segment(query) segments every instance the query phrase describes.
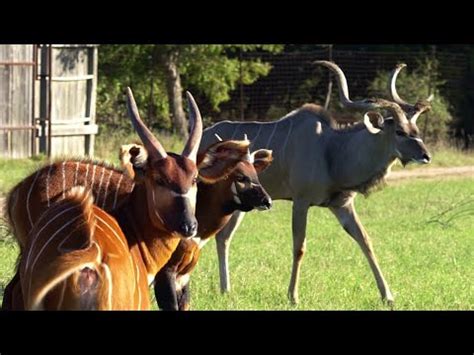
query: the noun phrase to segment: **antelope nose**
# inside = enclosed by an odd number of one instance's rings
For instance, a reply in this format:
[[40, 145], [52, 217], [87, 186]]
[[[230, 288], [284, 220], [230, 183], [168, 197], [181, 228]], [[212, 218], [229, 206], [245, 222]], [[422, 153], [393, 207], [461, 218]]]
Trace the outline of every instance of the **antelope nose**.
[[431, 157], [428, 153], [424, 153], [422, 157], [422, 161], [425, 163], [430, 163], [431, 159]]
[[192, 221], [194, 222], [182, 222], [181, 227], [180, 225], [181, 233], [184, 237], [193, 237], [196, 235], [198, 227], [198, 225], [197, 221]]
[[263, 210], [267, 210], [271, 208], [272, 206], [272, 199], [269, 197], [265, 197], [262, 199], [262, 203], [261, 205]]

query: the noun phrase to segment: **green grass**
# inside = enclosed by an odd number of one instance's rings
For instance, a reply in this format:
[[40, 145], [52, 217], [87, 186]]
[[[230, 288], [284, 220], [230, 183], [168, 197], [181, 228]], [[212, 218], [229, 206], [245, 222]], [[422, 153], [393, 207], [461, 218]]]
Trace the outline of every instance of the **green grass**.
[[[231, 310], [235, 309], [268, 310], [298, 309], [384, 310], [375, 282], [367, 262], [357, 244], [349, 238], [327, 209], [313, 207], [309, 212], [307, 251], [303, 261], [300, 285], [300, 304], [292, 307], [286, 296], [291, 267], [291, 206], [289, 202], [277, 201], [271, 211], [248, 213], [234, 239], [231, 247], [230, 264], [232, 292], [226, 295], [220, 295], [216, 252], [213, 240], [203, 249], [201, 258], [192, 278], [192, 308], [198, 310]], [[356, 202], [358, 213], [371, 238], [381, 267], [395, 297], [395, 309], [423, 310], [474, 309], [474, 285], [472, 281], [474, 269], [474, 179], [461, 178], [452, 180], [420, 180], [392, 184], [366, 198], [358, 195]], [[10, 239], [0, 237], [0, 292], [11, 275], [16, 257], [16, 248]], [[0, 234], [6, 231], [0, 228]]]
[[[300, 304], [295, 307], [290, 305], [286, 297], [291, 268], [291, 202], [277, 202], [270, 212], [251, 212], [244, 220], [232, 243], [230, 261], [232, 292], [224, 296], [220, 294], [216, 252], [213, 241], [206, 246], [192, 280], [193, 309], [354, 309], [365, 310], [388, 309], [381, 304], [375, 282], [367, 262], [358, 246], [342, 229], [327, 209], [315, 208], [310, 209], [307, 238], [307, 252], [303, 261], [300, 288]], [[366, 199], [360, 196], [356, 200], [357, 210], [371, 238], [382, 269], [395, 297], [396, 309], [424, 310], [443, 309], [474, 309], [474, 285], [472, 281], [474, 266], [474, 179], [460, 179], [447, 181], [419, 181], [389, 186]], [[440, 213], [448, 210], [443, 216], [435, 217]]]
[[34, 171], [41, 166], [45, 162], [44, 157], [36, 157], [32, 159], [20, 159], [14, 160], [0, 159], [0, 196], [5, 194], [18, 182], [25, 177], [30, 173]]

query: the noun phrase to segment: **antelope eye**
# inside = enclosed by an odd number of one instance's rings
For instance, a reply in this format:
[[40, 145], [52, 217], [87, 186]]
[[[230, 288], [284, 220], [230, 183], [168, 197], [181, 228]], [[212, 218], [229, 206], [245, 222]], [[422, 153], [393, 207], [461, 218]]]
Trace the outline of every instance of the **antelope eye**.
[[165, 184], [165, 182], [161, 179], [157, 179], [156, 178], [155, 183], [160, 186], [164, 186]]
[[399, 136], [407, 136], [407, 135], [404, 131], [398, 130], [397, 129], [396, 134]]
[[245, 182], [246, 178], [244, 176], [240, 175], [236, 177], [236, 181], [241, 182]]

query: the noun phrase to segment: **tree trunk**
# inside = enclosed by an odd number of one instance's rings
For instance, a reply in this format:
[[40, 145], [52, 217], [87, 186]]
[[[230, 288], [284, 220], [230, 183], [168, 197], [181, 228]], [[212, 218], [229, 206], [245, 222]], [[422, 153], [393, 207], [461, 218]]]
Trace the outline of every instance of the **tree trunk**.
[[180, 76], [178, 68], [178, 56], [179, 52], [176, 48], [171, 50], [167, 51], [161, 55], [161, 61], [164, 69], [169, 105], [169, 110], [171, 115], [171, 119], [173, 123], [174, 131], [182, 137], [187, 139], [188, 135], [187, 124], [182, 101], [182, 89]]

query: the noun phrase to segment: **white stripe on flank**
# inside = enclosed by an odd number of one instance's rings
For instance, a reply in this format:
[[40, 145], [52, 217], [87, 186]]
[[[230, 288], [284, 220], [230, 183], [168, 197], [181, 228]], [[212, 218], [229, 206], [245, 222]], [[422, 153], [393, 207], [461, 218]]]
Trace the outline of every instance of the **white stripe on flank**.
[[100, 221], [110, 229], [117, 238], [122, 245], [125, 250], [128, 250], [128, 246], [126, 245], [122, 239], [117, 233], [105, 220], [101, 218], [97, 215], [95, 215], [95, 218]]
[[[290, 124], [289, 130], [284, 143], [283, 146], [280, 151], [285, 153], [285, 159], [286, 157], [286, 146], [288, 142], [290, 135], [291, 135], [293, 122], [292, 120], [289, 120]], [[280, 165], [282, 161], [280, 158]]]
[[[31, 264], [29, 270], [30, 270], [29, 275], [30, 273], [30, 284], [29, 289], [31, 289], [31, 282], [34, 266], [45, 249], [54, 238], [65, 228], [74, 222], [82, 216], [80, 215], [79, 215], [70, 220], [58, 229], [46, 242], [42, 247]], [[28, 273], [28, 267], [26, 267], [24, 272]], [[28, 264], [28, 260], [27, 258], [27, 262]], [[29, 249], [32, 250], [32, 248]]]
[[33, 310], [38, 309], [43, 299], [49, 291], [53, 288], [60, 282], [67, 279], [70, 276], [76, 272], [86, 267], [88, 267], [92, 269], [95, 268], [95, 265], [91, 263], [84, 263], [75, 268], [68, 270], [68, 272], [59, 275], [53, 279], [47, 284], [34, 296], [32, 300], [30, 299], [31, 279], [30, 280], [29, 289], [25, 292], [23, 289], [23, 294], [26, 300], [26, 307]]
[[267, 150], [270, 145], [272, 139], [274, 135], [279, 122], [280, 121], [276, 121], [274, 124], [274, 127], [270, 136], [265, 147]]
[[63, 186], [62, 191], [63, 191], [62, 193], [62, 197], [65, 198], [66, 183], [65, 172], [65, 166], [66, 162], [63, 162], [62, 165], [62, 183], [63, 181], [62, 186]]
[[136, 284], [135, 286], [138, 292], [138, 305], [137, 309], [140, 310], [141, 310], [141, 299], [140, 282], [140, 272], [137, 261], [136, 263], [135, 261], [136, 277]]
[[53, 165], [54, 164], [51, 164], [48, 171], [46, 182], [46, 191], [47, 205], [49, 208], [50, 204], [49, 189], [49, 185], [50, 173], [52, 169]]
[[[39, 236], [46, 227], [58, 217], [67, 212], [77, 207], [78, 206], [72, 206], [62, 211], [49, 220], [38, 232], [33, 238], [29, 248], [28, 254], [27, 256], [25, 269], [28, 269], [29, 261], [33, 248], [34, 245]], [[44, 215], [43, 213], [42, 218]]]
[[95, 177], [96, 167], [98, 166], [94, 165], [93, 166], [93, 173], [91, 181], [91, 190], [93, 190], [95, 181], [95, 179], [94, 181]]
[[[79, 229], [81, 228], [89, 222], [83, 222], [80, 224], [65, 237], [60, 243], [57, 247], [58, 252], [61, 253], [65, 252], [65, 249], [62, 248], [63, 244]], [[80, 246], [80, 248], [86, 247], [88, 245], [82, 245], [84, 246]], [[69, 250], [68, 250], [66, 251], [71, 251]]]
[[106, 201], [108, 189], [110, 182], [112, 176], [114, 172], [115, 171], [111, 170], [107, 181], [105, 190], [104, 195], [104, 197], [102, 205], [102, 209], [104, 209]]
[[232, 135], [230, 139], [233, 140], [236, 135], [237, 132], [240, 127], [240, 124], [236, 124], [235, 126], [236, 126]]
[[61, 290], [61, 295], [58, 303], [57, 310], [60, 310], [63, 302], [64, 296], [65, 291], [67, 283], [66, 284], [66, 280], [63, 281], [63, 286]]
[[79, 162], [76, 162], [75, 176], [74, 181], [74, 186], [78, 185], [77, 184], [77, 178], [78, 174]]
[[259, 128], [256, 135], [252, 140], [252, 142], [249, 147], [249, 149], [254, 146], [259, 136], [261, 129], [263, 125], [259, 125]]
[[87, 168], [86, 166], [86, 173], [84, 182], [84, 186], [87, 187], [87, 180], [89, 169], [89, 165], [91, 164], [86, 164]]
[[105, 273], [107, 279], [109, 284], [108, 301], [108, 309], [111, 310], [112, 310], [112, 294], [113, 290], [112, 275], [109, 266], [105, 263], [102, 264], [102, 265], [104, 269]]
[[98, 205], [100, 198], [100, 194], [102, 187], [103, 179], [105, 171], [105, 169], [106, 168], [102, 167], [102, 172], [101, 177], [99, 181], [99, 183], [97, 195], [96, 200]]
[[120, 185], [123, 178], [123, 175], [121, 175], [117, 185], [115, 194], [114, 201], [112, 209], [115, 209], [117, 201], [118, 195], [120, 189]]
[[[29, 202], [31, 193], [34, 185], [40, 172], [39, 170], [36, 174], [32, 184], [27, 195], [26, 203], [27, 211], [28, 216], [31, 227], [33, 227], [33, 224], [31, 216]], [[48, 205], [49, 207], [49, 202]], [[48, 186], [47, 187], [48, 189]]]

